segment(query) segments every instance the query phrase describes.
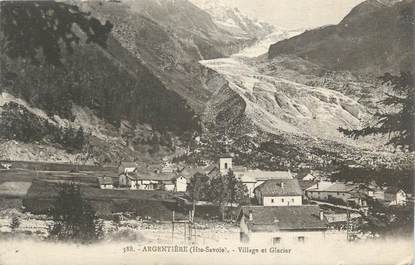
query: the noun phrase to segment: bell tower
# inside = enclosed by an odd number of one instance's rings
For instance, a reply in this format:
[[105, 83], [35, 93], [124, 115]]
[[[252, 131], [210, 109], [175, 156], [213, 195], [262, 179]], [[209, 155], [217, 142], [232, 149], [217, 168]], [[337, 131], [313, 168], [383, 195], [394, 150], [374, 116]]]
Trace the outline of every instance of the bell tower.
[[221, 175], [226, 175], [232, 167], [232, 156], [229, 154], [225, 154], [227, 155], [223, 155], [219, 160], [219, 167]]

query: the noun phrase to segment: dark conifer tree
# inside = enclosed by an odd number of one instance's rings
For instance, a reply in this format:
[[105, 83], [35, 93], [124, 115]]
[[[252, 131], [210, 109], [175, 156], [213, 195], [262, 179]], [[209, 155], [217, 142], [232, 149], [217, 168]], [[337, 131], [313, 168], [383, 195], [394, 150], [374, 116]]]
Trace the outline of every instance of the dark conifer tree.
[[49, 229], [49, 237], [52, 239], [67, 241], [72, 241], [84, 243], [88, 243], [99, 239], [102, 234], [102, 226], [97, 219], [95, 212], [82, 196], [79, 186], [74, 184], [63, 184], [60, 189], [51, 209], [50, 209], [49, 214], [53, 220], [53, 224]]
[[352, 130], [341, 128], [338, 130], [346, 135], [356, 139], [363, 136], [374, 135], [388, 135], [389, 139], [388, 144], [411, 151], [415, 151], [415, 88], [413, 76], [411, 72], [405, 72], [398, 76], [392, 75], [388, 73], [381, 77], [382, 83], [390, 85], [392, 92], [386, 94], [386, 98], [379, 102], [381, 104], [390, 109], [394, 109], [394, 111], [384, 112], [379, 112], [374, 115], [375, 120], [375, 124], [356, 130]]
[[98, 19], [91, 17], [89, 13], [82, 12], [77, 6], [68, 4], [63, 2], [47, 1], [0, 1], [0, 27], [3, 33], [1, 50], [11, 58], [22, 58], [29, 59], [35, 63], [39, 62], [38, 55], [40, 51], [43, 55], [46, 62], [50, 64], [58, 66], [62, 64], [61, 59], [61, 47], [63, 46], [67, 52], [72, 53], [74, 44], [78, 44], [81, 39], [80, 34], [74, 29], [73, 25], [77, 25], [86, 36], [86, 42], [92, 42], [106, 48], [106, 40], [113, 26], [108, 20], [103, 26]]

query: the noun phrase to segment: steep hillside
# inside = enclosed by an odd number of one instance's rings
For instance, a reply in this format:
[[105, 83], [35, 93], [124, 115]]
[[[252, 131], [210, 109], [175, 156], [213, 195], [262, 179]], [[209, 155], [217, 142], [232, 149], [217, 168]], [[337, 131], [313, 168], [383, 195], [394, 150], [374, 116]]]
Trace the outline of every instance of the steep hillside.
[[[121, 150], [128, 145], [122, 137], [122, 123], [127, 123], [133, 132], [138, 125], [147, 124], [155, 131], [170, 131], [178, 135], [195, 129], [194, 113], [182, 98], [174, 92], [168, 89], [143, 65], [137, 61], [127, 63], [116, 58], [112, 54], [121, 56], [125, 51], [114, 39], [110, 39], [107, 51], [92, 45], [82, 45], [76, 48], [74, 54], [65, 56], [65, 63], [61, 68], [47, 65], [33, 65], [22, 60], [11, 60], [5, 56], [1, 56], [2, 82], [1, 90], [3, 99], [0, 105], [0, 111], [1, 137], [7, 140], [16, 140], [26, 143], [57, 144], [58, 148], [67, 149], [68, 143], [63, 140], [66, 128], [84, 128], [85, 137], [92, 142], [96, 141], [95, 148], [98, 160], [105, 156], [112, 157], [109, 161], [122, 157], [135, 156], [128, 151], [123, 155]], [[112, 144], [119, 146], [101, 154], [98, 150], [106, 144], [108, 149]], [[149, 135], [143, 137], [149, 142], [153, 134], [150, 129]], [[82, 150], [74, 150], [70, 147], [69, 152], [78, 152]], [[82, 149], [89, 152], [87, 148], [88, 142]]]
[[193, 109], [198, 113], [203, 111], [206, 102], [212, 94], [204, 84], [205, 69], [198, 64], [198, 60], [224, 57], [236, 52], [252, 43], [255, 39], [241, 38], [219, 28], [212, 20], [209, 14], [185, 0], [174, 1], [164, 0], [157, 1], [147, 0], [142, 1], [124, 1], [120, 3], [105, 2], [100, 4], [92, 2], [84, 3], [84, 9], [91, 12], [100, 19], [112, 21], [114, 25], [113, 35], [129, 53], [142, 62], [169, 89], [174, 91], [184, 98]]
[[217, 27], [209, 15], [186, 0], [172, 1], [166, 0], [154, 0], [111, 2], [106, 1], [78, 2], [82, 10], [91, 12], [93, 16], [104, 21], [109, 20], [114, 26], [105, 49], [95, 44], [86, 44], [84, 39], [73, 47], [73, 54], [62, 49], [62, 67], [57, 67], [41, 61], [36, 65], [22, 59], [11, 59], [4, 54], [0, 56], [1, 79], [0, 94], [0, 158], [5, 159], [22, 159], [37, 160], [98, 162], [112, 163], [122, 160], [158, 158], [178, 150], [177, 142], [179, 137], [199, 129], [200, 125], [196, 114], [202, 112], [212, 92], [205, 84], [206, 76], [210, 71], [199, 65], [198, 60], [225, 56], [239, 50], [250, 43], [250, 39], [242, 39]]
[[377, 75], [387, 72], [395, 72], [413, 70], [414, 54], [414, 0], [394, 1], [384, 1], [368, 0], [354, 8], [338, 25], [328, 26], [308, 31], [296, 37], [276, 43], [270, 47], [268, 57], [273, 58], [286, 54], [295, 55], [310, 61], [330, 70], [348, 70], [363, 73], [369, 73]]

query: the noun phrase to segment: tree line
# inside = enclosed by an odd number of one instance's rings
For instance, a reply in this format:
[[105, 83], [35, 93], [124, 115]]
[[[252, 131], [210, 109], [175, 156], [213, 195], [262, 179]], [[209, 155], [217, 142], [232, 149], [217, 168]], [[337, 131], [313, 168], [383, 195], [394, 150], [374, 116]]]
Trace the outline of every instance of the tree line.
[[26, 143], [30, 143], [35, 141], [42, 142], [47, 142], [59, 144], [65, 149], [69, 151], [81, 151], [86, 142], [87, 138], [82, 127], [76, 128], [71, 126], [65, 127], [60, 127], [30, 112], [23, 106], [14, 102], [9, 102], [2, 106], [2, 111], [0, 115], [0, 138], [19, 141]]
[[[180, 134], [188, 130], [192, 131], [199, 129], [198, 118], [183, 98], [173, 91], [167, 89], [144, 65], [137, 61], [120, 63], [121, 59], [115, 56], [107, 56], [120, 54], [123, 47], [110, 36], [112, 25], [109, 21], [102, 24], [88, 13], [81, 11], [77, 6], [55, 1], [2, 1], [0, 5], [1, 9], [0, 24], [0, 45], [3, 51], [0, 55], [1, 69], [1, 89], [27, 101], [31, 105], [42, 109], [50, 116], [58, 115], [63, 118], [73, 120], [72, 103], [90, 108], [100, 117], [116, 126], [120, 125], [121, 120], [129, 120], [132, 124], [141, 123], [150, 124], [155, 130], [162, 131], [168, 130]], [[76, 24], [80, 30], [74, 30]]]

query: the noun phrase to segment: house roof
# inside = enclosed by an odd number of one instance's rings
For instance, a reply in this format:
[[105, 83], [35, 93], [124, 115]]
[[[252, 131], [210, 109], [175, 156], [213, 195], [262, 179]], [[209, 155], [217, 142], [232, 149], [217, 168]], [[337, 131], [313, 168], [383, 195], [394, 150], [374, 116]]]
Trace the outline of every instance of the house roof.
[[263, 183], [256, 188], [255, 190], [259, 190], [261, 192], [262, 196], [300, 196], [302, 195], [302, 191], [299, 184], [297, 179], [275, 179], [273, 180], [268, 180]]
[[292, 174], [288, 171], [264, 171], [256, 169], [257, 170], [249, 170], [242, 172], [237, 172], [238, 176], [242, 178], [243, 173], [243, 177], [247, 178], [254, 179], [257, 181], [263, 181], [275, 179], [292, 179]]
[[243, 183], [256, 183], [257, 181], [254, 176], [250, 175], [244, 175], [240, 176], [239, 174], [235, 174], [238, 179], [239, 177], [239, 180]]
[[113, 181], [112, 177], [106, 176], [102, 176], [104, 177], [97, 177], [99, 185], [113, 185]]
[[197, 173], [206, 175], [214, 171], [217, 167], [215, 165], [211, 165], [206, 167], [201, 167], [193, 168], [187, 167], [181, 170], [178, 174], [188, 179], [192, 178]]
[[135, 168], [135, 170], [138, 166], [137, 163], [133, 162], [121, 162], [118, 168], [118, 172], [121, 173], [122, 173], [126, 170], [124, 169], [131, 168]]
[[238, 172], [243, 172], [247, 171], [247, 168], [243, 166], [236, 166], [238, 165], [234, 166], [233, 165], [232, 170], [235, 174], [236, 172], [240, 173]]
[[308, 173], [308, 174], [301, 178], [304, 180], [314, 180], [316, 178], [312, 173]]
[[395, 187], [387, 187], [384, 192], [388, 194], [395, 194], [402, 190], [402, 189]]
[[367, 199], [368, 197], [367, 195], [358, 191], [357, 192], [353, 191], [352, 193], [351, 191], [351, 197], [349, 198], [354, 199]]
[[142, 170], [129, 174], [127, 174], [127, 177], [134, 180], [146, 180], [161, 181], [165, 182], [174, 181], [178, 176], [177, 174], [173, 173], [155, 173], [151, 171], [141, 171]]
[[303, 190], [303, 191], [315, 185], [316, 183], [315, 181], [311, 180], [300, 180], [298, 181], [300, 186], [301, 190]]
[[[258, 206], [242, 206], [239, 214], [238, 221], [243, 215], [251, 231], [267, 231], [269, 232], [277, 230], [323, 230], [327, 229], [327, 220], [320, 220], [320, 208], [316, 205], [304, 205], [300, 206], [286, 206], [282, 207]], [[252, 213], [252, 221], [249, 220], [249, 214]]]
[[176, 171], [177, 169], [178, 168], [171, 164], [167, 164], [165, 165], [161, 168], [161, 172], [167, 173], [171, 173]]
[[163, 180], [163, 183], [166, 184], [170, 185], [174, 185], [175, 181], [173, 180]]
[[350, 192], [354, 190], [360, 186], [357, 184], [352, 184], [340, 182], [327, 182], [323, 181], [317, 183], [311, 187], [306, 190], [309, 191], [316, 191], [335, 192]]

